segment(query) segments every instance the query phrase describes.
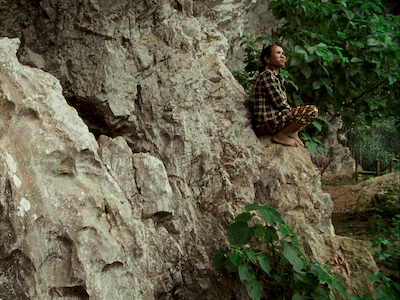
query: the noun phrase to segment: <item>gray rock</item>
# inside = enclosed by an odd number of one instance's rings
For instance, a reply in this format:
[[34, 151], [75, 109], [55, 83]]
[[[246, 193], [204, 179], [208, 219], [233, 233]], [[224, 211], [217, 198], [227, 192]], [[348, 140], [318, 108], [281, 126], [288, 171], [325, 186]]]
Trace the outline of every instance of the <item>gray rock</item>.
[[[1, 265], [1, 290], [5, 299], [15, 297], [15, 289], [30, 299], [199, 299], [245, 299], [246, 290], [212, 267], [212, 257], [216, 251], [228, 245], [225, 234], [227, 226], [246, 204], [257, 202], [275, 206], [298, 234], [305, 252], [311, 259], [326, 263], [337, 257], [343, 240], [335, 236], [329, 217], [332, 205], [328, 195], [321, 192], [319, 175], [306, 150], [273, 145], [266, 139], [258, 140], [251, 128], [243, 89], [234, 79], [225, 62], [233, 35], [240, 31], [243, 15], [229, 13], [244, 10], [249, 3], [238, 1], [113, 1], [61, 1], [41, 1], [39, 7], [29, 4], [22, 8], [7, 2], [3, 5], [10, 13], [0, 18], [4, 21], [3, 35], [24, 37], [21, 47], [17, 39], [0, 39], [0, 193], [1, 259], [10, 263]], [[369, 254], [360, 246], [357, 253], [363, 257], [362, 263], [342, 251], [340, 257], [355, 271], [345, 277], [350, 282], [377, 268]], [[20, 64], [16, 57], [16, 50], [24, 63], [28, 48], [45, 60], [30, 60], [52, 74]], [[14, 287], [10, 283], [22, 277]]]

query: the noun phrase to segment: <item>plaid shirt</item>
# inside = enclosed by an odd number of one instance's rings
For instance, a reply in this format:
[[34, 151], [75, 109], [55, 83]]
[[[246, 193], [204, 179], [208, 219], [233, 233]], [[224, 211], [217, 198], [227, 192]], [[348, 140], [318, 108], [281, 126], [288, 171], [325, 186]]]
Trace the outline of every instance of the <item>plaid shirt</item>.
[[287, 100], [286, 90], [284, 86], [284, 80], [278, 73], [267, 66], [264, 71], [260, 73], [255, 83], [253, 94], [254, 102], [254, 120], [257, 127], [265, 123], [269, 122], [276, 127], [279, 123], [293, 120], [294, 116], [288, 103]]

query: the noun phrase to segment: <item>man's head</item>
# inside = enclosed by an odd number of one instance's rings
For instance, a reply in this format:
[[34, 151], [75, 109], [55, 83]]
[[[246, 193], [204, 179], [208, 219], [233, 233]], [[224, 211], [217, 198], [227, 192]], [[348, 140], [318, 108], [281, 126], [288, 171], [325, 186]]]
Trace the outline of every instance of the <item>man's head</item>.
[[278, 45], [274, 45], [264, 48], [261, 54], [261, 60], [264, 66], [268, 66], [273, 69], [277, 71], [279, 71], [280, 68], [284, 66], [286, 61], [286, 57], [284, 51], [282, 47]]

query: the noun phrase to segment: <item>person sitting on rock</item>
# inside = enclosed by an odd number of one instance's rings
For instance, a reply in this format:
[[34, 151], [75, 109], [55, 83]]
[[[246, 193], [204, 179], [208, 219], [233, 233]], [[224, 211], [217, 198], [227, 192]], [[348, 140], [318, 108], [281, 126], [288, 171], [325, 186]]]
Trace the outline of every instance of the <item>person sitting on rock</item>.
[[284, 66], [286, 61], [286, 57], [284, 51], [281, 46], [275, 45], [264, 48], [261, 54], [261, 60], [264, 66], [255, 83], [253, 95], [254, 101], [254, 120], [255, 130], [258, 136], [267, 135], [265, 134], [273, 135], [272, 141], [287, 146], [302, 147], [304, 145], [297, 133], [314, 120], [318, 115], [318, 110], [316, 106], [312, 105], [306, 105], [292, 108], [287, 101], [287, 96], [283, 78], [279, 74], [280, 68]]

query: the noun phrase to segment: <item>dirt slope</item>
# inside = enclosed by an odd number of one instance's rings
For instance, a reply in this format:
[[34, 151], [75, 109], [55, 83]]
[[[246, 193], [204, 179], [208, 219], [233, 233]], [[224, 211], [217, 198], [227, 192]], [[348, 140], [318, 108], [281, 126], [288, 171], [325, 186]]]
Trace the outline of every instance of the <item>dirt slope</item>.
[[373, 225], [373, 208], [376, 203], [378, 195], [385, 192], [388, 189], [400, 189], [400, 173], [390, 173], [382, 176], [376, 177], [362, 182], [356, 185], [323, 185], [322, 187], [324, 191], [331, 194], [332, 201], [334, 202], [334, 208], [332, 216], [332, 221], [335, 227], [336, 234], [352, 236], [361, 238], [365, 238], [365, 234], [363, 230], [368, 231]]

